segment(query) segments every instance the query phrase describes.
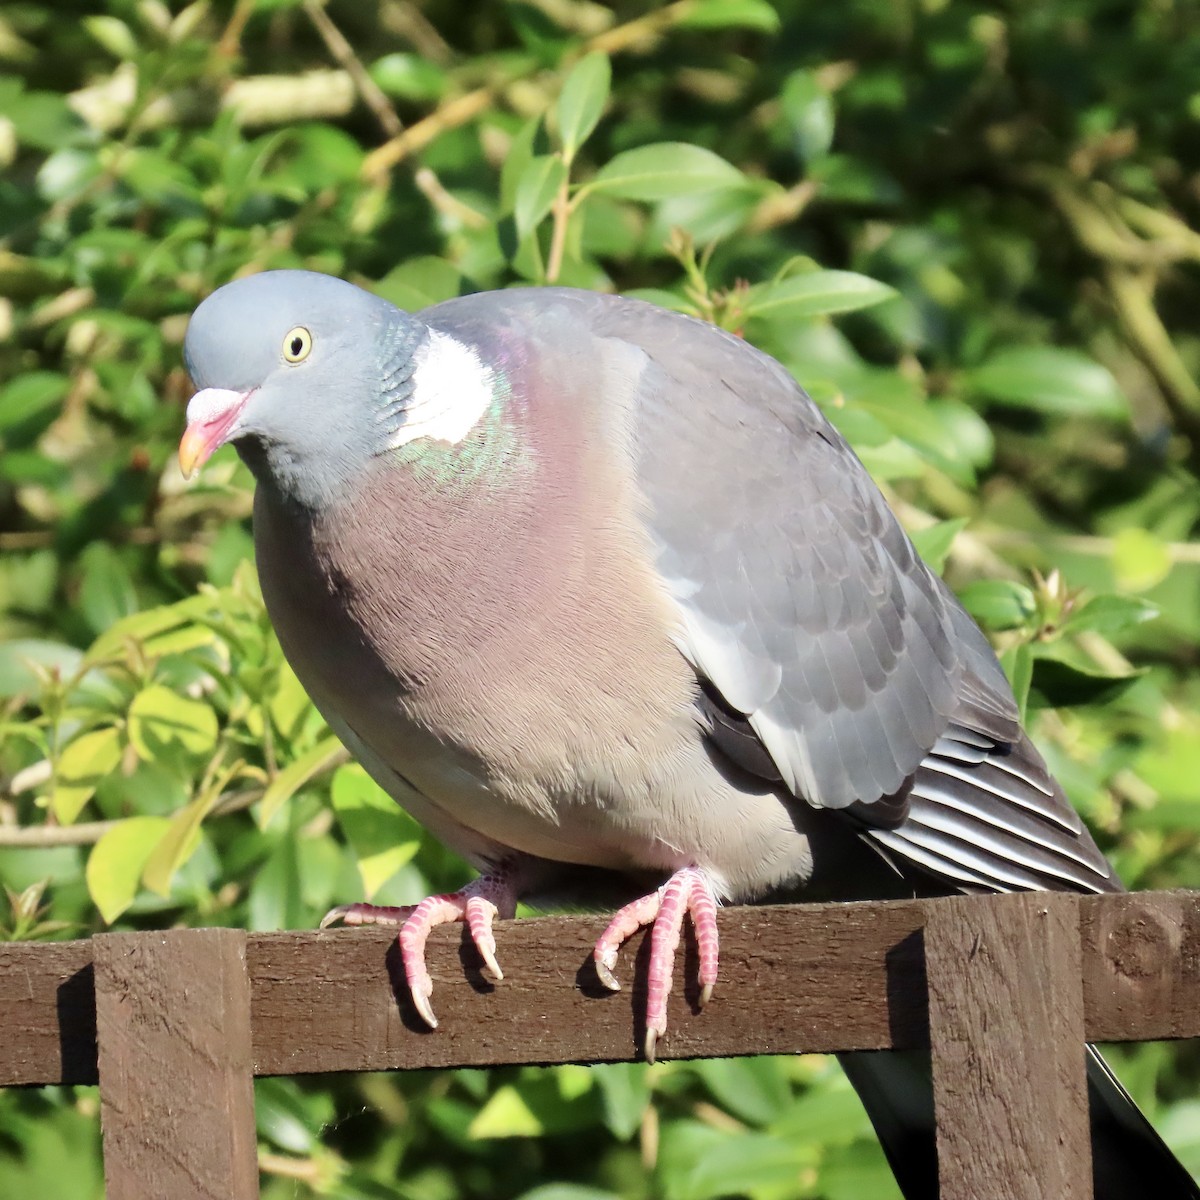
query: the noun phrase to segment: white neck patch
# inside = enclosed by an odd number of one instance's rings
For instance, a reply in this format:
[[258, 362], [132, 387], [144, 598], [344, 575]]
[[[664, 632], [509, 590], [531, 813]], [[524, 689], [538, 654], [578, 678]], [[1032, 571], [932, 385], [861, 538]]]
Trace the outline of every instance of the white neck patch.
[[467, 436], [487, 410], [494, 396], [494, 373], [485, 366], [472, 348], [439, 331], [431, 330], [428, 338], [415, 353], [411, 399], [405, 410], [404, 422], [388, 441], [389, 448], [395, 449], [419, 437], [455, 444]]

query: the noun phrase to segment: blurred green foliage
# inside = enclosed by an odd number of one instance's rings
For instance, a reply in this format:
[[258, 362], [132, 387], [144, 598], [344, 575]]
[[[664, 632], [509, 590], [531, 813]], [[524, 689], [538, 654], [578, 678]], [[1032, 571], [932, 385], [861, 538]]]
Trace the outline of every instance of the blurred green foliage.
[[[1040, 745], [1131, 887], [1200, 886], [1200, 549], [1189, 540], [1200, 516], [1200, 343], [1195, 326], [1200, 255], [1200, 46], [1189, 1], [1049, 0], [1024, 5], [962, 0], [682, 0], [665, 6], [580, 0], [247, 0], [186, 4], [156, 0], [13, 0], [0, 11], [0, 874], [0, 938], [60, 937], [173, 924], [308, 928], [336, 901], [407, 902], [469, 874], [351, 765], [309, 705], [272, 638], [250, 564], [249, 476], [227, 452], [186, 488], [172, 458], [188, 390], [179, 349], [189, 310], [234, 273], [299, 265], [345, 275], [410, 308], [476, 289], [552, 281], [642, 294], [738, 330], [785, 362], [853, 442], [920, 543], [996, 640]], [[262, 1081], [257, 1092], [265, 1195], [411, 1198], [869, 1200], [897, 1195], [856, 1099], [831, 1061], [815, 1058]], [[101, 1195], [94, 1091], [0, 1092], [0, 1192], [57, 1199]], [[1122, 1074], [1193, 1170], [1200, 1171], [1196, 1054], [1149, 1046], [1120, 1052]]]

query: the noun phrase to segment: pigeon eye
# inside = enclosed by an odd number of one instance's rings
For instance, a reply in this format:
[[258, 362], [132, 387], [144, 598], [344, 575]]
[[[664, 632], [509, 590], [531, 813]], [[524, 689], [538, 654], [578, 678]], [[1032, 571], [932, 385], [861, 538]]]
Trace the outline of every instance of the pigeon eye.
[[307, 328], [297, 326], [290, 330], [285, 336], [283, 343], [283, 356], [288, 363], [298, 363], [304, 361], [308, 356], [312, 347], [312, 337]]

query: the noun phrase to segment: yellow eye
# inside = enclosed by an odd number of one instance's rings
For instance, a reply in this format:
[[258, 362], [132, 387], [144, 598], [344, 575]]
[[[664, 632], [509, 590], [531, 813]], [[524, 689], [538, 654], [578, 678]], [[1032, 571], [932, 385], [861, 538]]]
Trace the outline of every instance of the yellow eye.
[[283, 343], [283, 356], [288, 363], [298, 363], [304, 361], [310, 353], [312, 348], [312, 338], [310, 332], [304, 327], [298, 326], [291, 329], [285, 336]]

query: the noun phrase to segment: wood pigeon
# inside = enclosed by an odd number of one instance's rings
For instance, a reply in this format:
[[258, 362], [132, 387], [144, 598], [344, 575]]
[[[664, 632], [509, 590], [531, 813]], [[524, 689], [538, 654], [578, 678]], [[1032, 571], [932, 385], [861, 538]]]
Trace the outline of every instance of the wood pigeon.
[[[645, 1050], [651, 1060], [664, 1033], [672, 967], [685, 913], [696, 929], [702, 999], [718, 978], [717, 906], [795, 893], [830, 898], [1044, 889], [1110, 892], [1122, 887], [1021, 727], [1011, 689], [986, 639], [938, 576], [925, 566], [852, 449], [782, 366], [733, 334], [641, 301], [554, 287], [463, 296], [412, 315], [342, 280], [303, 271], [269, 271], [223, 286], [198, 307], [186, 332], [185, 361], [196, 386], [179, 455], [187, 474], [229, 441], [255, 475], [254, 540], [265, 602], [287, 658], [330, 726], [392, 797], [482, 874], [463, 890], [399, 910], [349, 904], [326, 920], [395, 922], [414, 1005], [435, 1026], [424, 945], [431, 926], [461, 920], [497, 979], [493, 918], [513, 916], [518, 899], [566, 895], [597, 875], [620, 883], [626, 899], [594, 949], [598, 977], [614, 989], [618, 946], [637, 928], [652, 923]], [[886, 1053], [844, 1056], [909, 1200], [937, 1194], [928, 1065]], [[1117, 1198], [1200, 1194], [1094, 1051], [1089, 1060], [1098, 1196]]]

